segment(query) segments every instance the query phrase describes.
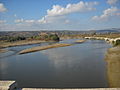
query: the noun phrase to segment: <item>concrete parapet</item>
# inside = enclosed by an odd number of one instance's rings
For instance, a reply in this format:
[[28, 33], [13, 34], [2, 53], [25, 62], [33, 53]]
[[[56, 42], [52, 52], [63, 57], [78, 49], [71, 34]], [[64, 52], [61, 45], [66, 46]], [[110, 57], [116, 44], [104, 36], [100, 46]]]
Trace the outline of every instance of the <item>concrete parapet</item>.
[[24, 88], [21, 90], [120, 90], [120, 88], [94, 88], [84, 89], [86, 88], [81, 89], [77, 88], [79, 89], [73, 89], [75, 88], [71, 89], [56, 89], [52, 88], [54, 89], [50, 88], [52, 89], [44, 88]]
[[17, 83], [14, 81], [0, 81], [0, 90], [13, 90], [17, 89]]

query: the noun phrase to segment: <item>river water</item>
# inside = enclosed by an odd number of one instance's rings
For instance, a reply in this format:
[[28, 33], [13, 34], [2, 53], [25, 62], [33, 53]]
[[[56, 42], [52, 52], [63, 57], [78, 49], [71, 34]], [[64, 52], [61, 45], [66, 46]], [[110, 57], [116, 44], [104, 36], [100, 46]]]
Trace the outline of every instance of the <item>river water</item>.
[[[20, 46], [5, 48], [9, 50], [9, 51], [5, 53], [0, 53], [0, 80], [15, 80], [18, 84], [19, 87], [39, 87], [48, 88], [52, 87], [57, 88], [77, 88], [104, 87], [108, 87], [106, 71], [106, 63], [104, 59], [105, 53], [107, 49], [111, 47], [109, 44], [105, 43], [105, 41], [101, 40], [89, 40], [84, 43], [78, 44], [76, 44], [72, 46], [56, 48], [30, 53], [19, 55], [18, 54], [19, 51], [24, 49], [27, 48], [44, 45], [51, 44], [53, 43], [44, 43], [31, 45], [21, 46]], [[68, 40], [61, 41], [58, 43], [72, 43], [77, 39], [70, 39]]]

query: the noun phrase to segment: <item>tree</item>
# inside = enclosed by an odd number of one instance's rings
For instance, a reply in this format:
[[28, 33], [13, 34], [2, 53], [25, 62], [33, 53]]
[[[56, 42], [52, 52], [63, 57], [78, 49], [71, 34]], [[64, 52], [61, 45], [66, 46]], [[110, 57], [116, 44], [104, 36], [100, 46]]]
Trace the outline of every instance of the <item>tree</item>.
[[57, 34], [50, 34], [49, 37], [50, 40], [59, 41], [59, 38]]

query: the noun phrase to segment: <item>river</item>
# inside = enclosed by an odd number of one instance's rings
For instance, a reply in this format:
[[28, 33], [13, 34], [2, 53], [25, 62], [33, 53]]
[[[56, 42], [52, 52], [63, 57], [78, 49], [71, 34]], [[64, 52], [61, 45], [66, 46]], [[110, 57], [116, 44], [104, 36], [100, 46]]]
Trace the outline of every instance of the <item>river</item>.
[[[48, 88], [52, 87], [57, 88], [88, 88], [93, 87], [91, 88], [98, 87], [108, 87], [108, 84], [106, 72], [106, 63], [104, 59], [105, 55], [107, 49], [111, 47], [111, 46], [104, 41], [102, 40], [89, 40], [85, 42], [80, 44], [76, 44], [72, 46], [55, 48], [36, 52], [19, 55], [18, 52], [23, 49], [38, 46], [51, 44], [53, 43], [45, 43], [30, 45], [11, 47], [5, 49], [9, 50], [9, 51], [5, 53], [0, 53], [0, 80], [15, 80], [18, 84], [18, 86], [22, 88], [25, 87], [41, 87]], [[61, 43], [72, 43], [77, 39], [67, 39], [69, 40], [65, 40], [58, 42]]]

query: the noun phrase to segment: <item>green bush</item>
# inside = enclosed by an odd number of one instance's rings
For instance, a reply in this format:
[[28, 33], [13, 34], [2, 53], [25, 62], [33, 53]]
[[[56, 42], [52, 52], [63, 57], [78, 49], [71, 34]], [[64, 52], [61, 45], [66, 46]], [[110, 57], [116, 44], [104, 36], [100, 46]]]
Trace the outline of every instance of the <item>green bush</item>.
[[32, 36], [31, 39], [40, 40], [44, 40], [49, 41], [47, 40], [59, 41], [59, 38], [57, 34], [51, 34], [47, 35], [43, 35], [37, 36]]
[[117, 41], [113, 43], [114, 45], [115, 46], [120, 45], [120, 40], [115, 40]]
[[49, 34], [49, 38], [50, 40], [59, 41], [59, 38], [57, 34], [51, 34], [50, 36]]
[[24, 40], [27, 38], [23, 37], [17, 36], [15, 37], [9, 37], [8, 36], [7, 41], [11, 42], [15, 41]]

